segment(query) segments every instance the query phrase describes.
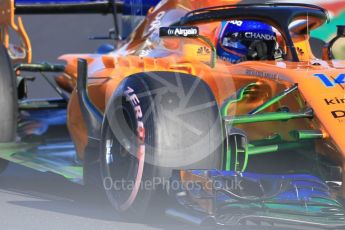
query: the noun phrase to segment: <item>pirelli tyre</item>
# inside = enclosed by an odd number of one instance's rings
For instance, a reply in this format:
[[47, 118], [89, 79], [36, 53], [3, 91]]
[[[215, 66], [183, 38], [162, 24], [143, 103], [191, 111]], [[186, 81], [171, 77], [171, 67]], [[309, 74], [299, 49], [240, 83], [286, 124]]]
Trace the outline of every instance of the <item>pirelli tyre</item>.
[[101, 168], [104, 188], [111, 203], [119, 212], [128, 214], [137, 218], [145, 216], [152, 207], [160, 208], [157, 203], [159, 191], [169, 188], [174, 189], [168, 182], [173, 169], [220, 169], [223, 155], [223, 127], [216, 99], [208, 85], [200, 79], [192, 75], [169, 72], [146, 72], [132, 75], [125, 79], [113, 95], [107, 106], [102, 132]]
[[[12, 64], [7, 51], [5, 47], [1, 43], [0, 48], [0, 144], [15, 141], [17, 122], [17, 94], [16, 79], [13, 70]], [[0, 159], [0, 173], [4, 171], [8, 165], [8, 161]]]

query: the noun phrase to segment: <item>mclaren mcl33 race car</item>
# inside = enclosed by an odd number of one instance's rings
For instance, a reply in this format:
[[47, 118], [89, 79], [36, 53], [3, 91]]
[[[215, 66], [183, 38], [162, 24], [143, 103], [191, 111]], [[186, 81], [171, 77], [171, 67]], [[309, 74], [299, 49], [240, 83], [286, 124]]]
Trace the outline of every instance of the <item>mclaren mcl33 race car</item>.
[[[345, 229], [345, 138], [345, 61], [334, 59], [333, 46], [345, 36], [345, 27], [339, 24], [337, 36], [322, 48], [322, 60], [313, 55], [309, 42], [309, 33], [329, 21], [329, 13], [320, 6], [297, 3], [247, 3], [231, 0], [165, 0], [159, 3], [148, 1], [150, 6], [129, 1], [118, 2], [88, 1], [51, 3], [43, 1], [38, 4], [27, 1], [2, 0], [0, 20], [0, 154], [0, 171], [4, 171], [10, 161], [39, 171], [56, 173], [76, 183], [103, 187], [110, 202], [118, 212], [130, 217], [141, 218], [155, 205], [158, 193], [165, 193], [174, 203], [165, 208], [166, 215], [187, 222], [200, 225], [226, 225], [263, 224]], [[57, 14], [62, 13], [113, 13], [115, 26], [109, 37], [117, 41], [118, 47], [103, 46], [96, 54], [67, 54], [58, 58], [62, 64], [46, 63], [32, 63], [30, 39], [25, 30], [20, 14]], [[227, 34], [226, 39], [219, 41], [224, 23], [241, 26], [247, 19], [269, 25], [274, 33], [273, 45], [267, 58], [260, 58], [258, 47], [252, 47], [246, 58], [235, 63], [218, 55], [227, 43], [230, 47], [238, 37], [263, 39], [260, 33], [241, 33]], [[40, 73], [62, 98], [56, 99], [27, 99], [26, 84], [30, 72]], [[129, 13], [142, 15], [144, 11], [146, 15], [125, 41], [119, 42], [119, 19]], [[55, 78], [47, 77], [46, 72], [54, 73]]]

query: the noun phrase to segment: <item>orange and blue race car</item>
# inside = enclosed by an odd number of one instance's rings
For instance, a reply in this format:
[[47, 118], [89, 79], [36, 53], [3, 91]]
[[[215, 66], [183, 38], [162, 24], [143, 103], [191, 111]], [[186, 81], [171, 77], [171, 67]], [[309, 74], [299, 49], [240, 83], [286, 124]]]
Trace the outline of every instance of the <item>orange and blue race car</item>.
[[[343, 137], [345, 125], [345, 61], [334, 59], [333, 47], [345, 37], [345, 25], [337, 25], [337, 36], [322, 48], [322, 59], [315, 58], [309, 42], [310, 33], [330, 21], [329, 12], [319, 5], [270, 1], [261, 2], [228, 0], [164, 0], [160, 2], [122, 1], [84, 1], [42, 2], [2, 0], [0, 21], [1, 45], [0, 52], [0, 171], [4, 171], [9, 161], [41, 171], [56, 173], [76, 183], [103, 187], [110, 202], [118, 212], [130, 218], [144, 218], [150, 208], [161, 206], [156, 202], [162, 193], [176, 202], [163, 209], [168, 216], [197, 225], [220, 225], [265, 224], [345, 229], [345, 142]], [[60, 63], [31, 63], [32, 53], [29, 37], [19, 14], [63, 14], [67, 13], [110, 13], [114, 15], [114, 28], [108, 36], [95, 39], [114, 39], [114, 46], [103, 45], [96, 54], [66, 54], [58, 58]], [[56, 99], [28, 99], [26, 95], [26, 81], [31, 80], [27, 72], [39, 72], [62, 98]], [[135, 16], [147, 14], [127, 38], [121, 38], [121, 30], [129, 30], [118, 17]], [[51, 78], [44, 73], [55, 73], [55, 79]]]

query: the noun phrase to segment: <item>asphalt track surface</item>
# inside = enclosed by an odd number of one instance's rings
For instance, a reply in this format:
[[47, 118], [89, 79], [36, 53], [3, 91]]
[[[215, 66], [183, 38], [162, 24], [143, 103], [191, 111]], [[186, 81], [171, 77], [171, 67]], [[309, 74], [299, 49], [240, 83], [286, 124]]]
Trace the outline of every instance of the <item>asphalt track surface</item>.
[[[72, 183], [57, 175], [49, 173], [40, 173], [11, 163], [9, 167], [0, 177], [0, 230], [91, 230], [99, 230], [164, 229], [169, 230], [202, 229], [193, 226], [181, 224], [167, 218], [163, 215], [159, 215], [142, 223], [129, 223], [124, 219], [119, 217], [110, 206], [102, 192], [96, 192]], [[102, 41], [89, 41], [88, 36], [97, 35], [105, 35], [112, 24], [112, 18], [107, 16], [86, 15], [69, 15], [65, 16], [24, 16], [24, 22], [32, 40], [34, 61], [55, 61], [59, 55], [66, 53], [94, 52]], [[29, 96], [33, 98], [48, 97], [53, 97], [57, 96], [51, 88], [41, 79], [37, 78], [35, 82], [29, 84]], [[255, 228], [251, 227], [247, 228], [232, 228], [233, 229], [278, 229], [265, 227]]]

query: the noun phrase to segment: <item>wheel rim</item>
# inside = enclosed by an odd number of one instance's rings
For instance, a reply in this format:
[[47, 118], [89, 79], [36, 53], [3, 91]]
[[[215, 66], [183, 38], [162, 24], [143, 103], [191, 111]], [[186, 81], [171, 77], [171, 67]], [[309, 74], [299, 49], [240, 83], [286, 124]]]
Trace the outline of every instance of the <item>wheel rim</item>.
[[[145, 145], [141, 145], [142, 141], [138, 135], [138, 123], [128, 107], [122, 107], [116, 110], [116, 115], [124, 117], [124, 126], [119, 130], [126, 130], [125, 136], [129, 138], [126, 140], [118, 141], [109, 125], [108, 126], [105, 139], [106, 141], [104, 162], [105, 168], [105, 178], [111, 178], [114, 186], [112, 186], [111, 190], [107, 190], [108, 196], [119, 211], [127, 211], [133, 204], [139, 192], [140, 187], [143, 175], [145, 159]], [[117, 185], [120, 181], [121, 187], [119, 192]], [[132, 154], [134, 150], [137, 154]], [[130, 185], [132, 189], [128, 189]]]

